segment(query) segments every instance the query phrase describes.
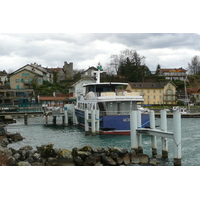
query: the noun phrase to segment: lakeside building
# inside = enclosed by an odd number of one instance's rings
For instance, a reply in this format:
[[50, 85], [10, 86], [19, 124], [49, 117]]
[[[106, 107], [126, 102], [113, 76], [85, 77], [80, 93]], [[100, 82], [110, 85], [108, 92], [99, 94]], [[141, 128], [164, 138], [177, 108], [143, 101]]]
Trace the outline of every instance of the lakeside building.
[[52, 107], [55, 106], [60, 106], [64, 107], [64, 105], [68, 103], [69, 99], [69, 95], [67, 94], [56, 94], [53, 96], [38, 96], [38, 103], [40, 103], [45, 106], [45, 105], [48, 106]]
[[70, 97], [75, 98], [77, 98], [80, 94], [84, 94], [85, 92], [85, 87], [83, 87], [84, 84], [93, 83], [95, 83], [96, 82], [94, 78], [89, 76], [84, 76], [73, 84], [72, 85], [69, 89], [69, 91]]
[[17, 89], [19, 90], [13, 89], [0, 89], [0, 105], [4, 104], [17, 105], [24, 99], [25, 99], [31, 103], [35, 102], [35, 97], [34, 99], [35, 93], [33, 89]]
[[126, 89], [126, 91], [133, 92], [139, 92], [142, 97], [143, 95], [144, 100], [143, 104], [148, 105], [156, 105], [154, 104], [161, 105], [166, 105], [170, 104], [172, 105], [177, 103], [176, 94], [176, 86], [173, 82], [169, 81], [167, 82], [159, 82], [155, 83], [149, 82], [129, 82], [129, 84]]
[[48, 71], [48, 70], [35, 63], [33, 64], [28, 64], [21, 68], [20, 68], [12, 73], [8, 76], [11, 90], [12, 89], [30, 89], [32, 83], [34, 82], [39, 85], [42, 85], [44, 81], [48, 81], [51, 83], [53, 83], [53, 73]]
[[164, 76], [166, 79], [171, 80], [180, 80], [184, 81], [186, 79], [187, 75], [187, 70], [186, 70], [181, 67], [182, 68], [168, 68], [158, 69], [157, 73], [159, 77], [160, 76]]
[[193, 103], [200, 103], [200, 87], [196, 87], [198, 88], [187, 88], [187, 93], [189, 94], [188, 97], [190, 100], [192, 96], [193, 97], [196, 98], [194, 100], [196, 101]]

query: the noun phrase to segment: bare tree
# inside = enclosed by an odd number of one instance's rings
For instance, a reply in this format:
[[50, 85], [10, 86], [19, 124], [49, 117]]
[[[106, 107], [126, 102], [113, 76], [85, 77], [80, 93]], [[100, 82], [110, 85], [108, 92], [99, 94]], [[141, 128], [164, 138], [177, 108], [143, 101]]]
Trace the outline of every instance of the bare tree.
[[191, 63], [188, 63], [188, 73], [192, 75], [199, 74], [200, 74], [200, 57], [199, 56], [195, 56], [191, 59]]
[[109, 63], [110, 67], [108, 68], [112, 68], [112, 70], [110, 69], [113, 73], [113, 74], [117, 74], [117, 73], [119, 66], [119, 56], [118, 55], [114, 55], [114, 54], [110, 56], [110, 65]]

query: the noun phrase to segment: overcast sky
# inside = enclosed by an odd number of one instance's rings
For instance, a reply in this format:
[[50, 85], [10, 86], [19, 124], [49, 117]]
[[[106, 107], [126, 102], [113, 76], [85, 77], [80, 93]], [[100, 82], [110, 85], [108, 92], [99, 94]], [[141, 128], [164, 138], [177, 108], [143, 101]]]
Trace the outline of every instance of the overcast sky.
[[200, 34], [168, 34], [128, 33], [84, 33], [65, 33], [48, 33], [50, 34], [42, 33], [33, 33], [35, 34], [27, 33], [21, 34], [13, 33], [9, 34], [3, 33], [0, 36], [0, 70], [4, 70], [8, 71], [15, 70], [27, 64], [33, 63], [35, 62], [45, 67], [63, 67], [64, 61], [73, 62], [74, 66], [74, 69], [86, 69], [90, 66], [97, 66], [98, 62], [100, 62], [104, 68], [109, 63], [111, 54], [120, 54], [120, 51], [127, 49], [136, 50], [140, 56], [144, 56], [146, 58], [145, 63], [153, 72], [156, 68], [157, 64], [160, 64], [162, 68], [177, 68], [182, 67], [187, 69], [188, 64], [195, 55], [200, 55]]
[[0, 32], [0, 70], [13, 71], [28, 64], [35, 62], [45, 67], [63, 67], [65, 61], [74, 63], [74, 69], [86, 69], [90, 66], [97, 66], [99, 61], [105, 68], [109, 62], [111, 54], [118, 54], [125, 49], [136, 50], [139, 55], [146, 58], [145, 63], [151, 71], [155, 71], [158, 64], [163, 68], [177, 68], [182, 67], [187, 69], [188, 64], [195, 55], [200, 55], [200, 37], [198, 27], [198, 6], [195, 7], [197, 0], [191, 0], [189, 5], [181, 1], [169, 0], [165, 2], [157, 0], [147, 1], [148, 0], [134, 1], [127, 0], [119, 1], [114, 0], [104, 1], [81, 0], [67, 1], [60, 0], [42, 1], [36, 0], [31, 4], [24, 0], [8, 0], [1, 4], [1, 8], [0, 17], [1, 21]]

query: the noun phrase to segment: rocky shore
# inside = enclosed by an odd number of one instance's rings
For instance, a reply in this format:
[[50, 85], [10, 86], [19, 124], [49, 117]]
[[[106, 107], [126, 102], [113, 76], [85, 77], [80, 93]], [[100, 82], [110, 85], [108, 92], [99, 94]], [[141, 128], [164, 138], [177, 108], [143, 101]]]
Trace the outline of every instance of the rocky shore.
[[125, 166], [144, 165], [146, 166], [151, 165], [155, 166], [159, 164], [161, 156], [156, 158], [150, 158], [147, 154], [137, 153], [133, 150], [129, 151], [125, 149], [116, 147], [108, 147], [107, 149], [101, 148], [103, 147], [94, 148], [90, 146], [85, 146], [81, 148], [74, 148], [70, 151], [66, 149], [59, 149], [53, 148], [53, 144], [49, 144], [38, 147], [37, 146], [35, 151], [31, 146], [24, 146], [18, 150], [11, 148], [6, 147], [9, 143], [16, 142], [20, 141], [24, 139], [19, 133], [14, 133], [16, 134], [6, 132], [6, 130], [1, 127], [0, 136], [0, 166]]

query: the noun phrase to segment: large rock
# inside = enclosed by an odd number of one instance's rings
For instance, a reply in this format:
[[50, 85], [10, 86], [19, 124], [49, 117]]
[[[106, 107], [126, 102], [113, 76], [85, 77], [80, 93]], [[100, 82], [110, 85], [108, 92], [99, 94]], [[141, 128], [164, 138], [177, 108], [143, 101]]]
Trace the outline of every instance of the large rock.
[[8, 135], [7, 133], [7, 137], [10, 143], [11, 142], [15, 142], [20, 141], [24, 139], [21, 135], [22, 134], [18, 133], [13, 134], [9, 133]]
[[105, 153], [105, 149], [103, 147], [99, 147], [95, 149], [92, 149], [92, 153]]
[[158, 162], [157, 159], [153, 158], [151, 158], [149, 162], [149, 164], [154, 165], [152, 166], [157, 166]]
[[21, 156], [19, 153], [15, 153], [13, 156], [17, 162], [18, 160], [19, 162], [19, 160]]
[[111, 152], [115, 152], [116, 153], [121, 157], [122, 157], [129, 152], [125, 149], [117, 147], [108, 147], [109, 151]]
[[127, 166], [131, 164], [130, 156], [127, 152], [127, 154], [123, 156], [123, 162], [125, 166]]
[[90, 152], [82, 151], [77, 151], [77, 155], [83, 159], [84, 160], [89, 156], [92, 154]]
[[51, 143], [52, 144], [45, 145], [39, 146], [41, 147], [36, 147], [39, 153], [40, 153], [42, 157], [46, 158], [51, 157], [55, 157], [55, 152], [53, 148], [53, 144]]
[[1, 152], [0, 153], [0, 166], [9, 166], [9, 159], [8, 161], [9, 155], [8, 157], [5, 153]]
[[74, 157], [73, 158], [74, 162], [76, 166], [83, 166], [84, 161], [80, 158], [82, 157], [76, 156]]
[[17, 166], [31, 166], [31, 164], [27, 161], [21, 161], [17, 163]]
[[94, 166], [97, 162], [97, 160], [95, 156], [93, 155], [88, 156], [85, 160], [84, 165], [89, 166]]
[[115, 166], [116, 164], [116, 163], [112, 158], [105, 155], [102, 156], [102, 161], [103, 165], [108, 166]]
[[134, 164], [147, 164], [149, 161], [149, 156], [145, 154], [138, 154], [134, 155], [131, 155], [131, 162]]
[[88, 146], [85, 146], [79, 149], [79, 151], [82, 151], [91, 152], [93, 148], [91, 146], [87, 145]]

